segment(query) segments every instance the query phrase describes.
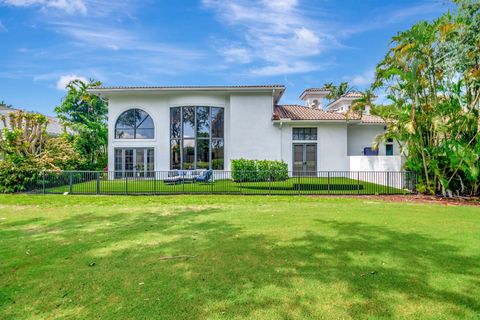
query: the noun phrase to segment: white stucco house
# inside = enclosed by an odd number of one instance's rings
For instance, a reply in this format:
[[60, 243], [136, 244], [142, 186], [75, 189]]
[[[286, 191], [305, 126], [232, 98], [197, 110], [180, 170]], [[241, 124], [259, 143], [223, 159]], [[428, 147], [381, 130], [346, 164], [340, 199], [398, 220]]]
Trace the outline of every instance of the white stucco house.
[[108, 169], [121, 176], [123, 172], [133, 171], [141, 175], [154, 171], [166, 171], [178, 169], [196, 169], [231, 170], [231, 160], [240, 158], [278, 160], [288, 162], [289, 170], [299, 174], [321, 171], [401, 171], [401, 159], [397, 145], [390, 141], [381, 145], [378, 151], [370, 149], [374, 138], [385, 130], [385, 123], [379, 118], [366, 113], [361, 117], [346, 117], [345, 113], [358, 94], [350, 93], [324, 107], [322, 102], [329, 91], [314, 88], [305, 90], [300, 96], [304, 105], [281, 105], [281, 99], [286, 87], [282, 85], [246, 85], [242, 86], [188, 86], [166, 87], [103, 87], [93, 88], [89, 91], [108, 100], [109, 157]]

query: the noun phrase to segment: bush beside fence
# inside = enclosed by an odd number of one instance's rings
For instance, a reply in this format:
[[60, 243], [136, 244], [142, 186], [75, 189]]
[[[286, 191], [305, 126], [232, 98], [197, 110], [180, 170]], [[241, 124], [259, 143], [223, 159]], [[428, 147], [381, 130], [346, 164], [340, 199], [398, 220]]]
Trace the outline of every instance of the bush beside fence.
[[232, 160], [232, 177], [234, 181], [248, 182], [275, 181], [282, 181], [288, 179], [288, 164], [282, 161], [260, 160], [250, 160], [241, 158], [241, 159]]

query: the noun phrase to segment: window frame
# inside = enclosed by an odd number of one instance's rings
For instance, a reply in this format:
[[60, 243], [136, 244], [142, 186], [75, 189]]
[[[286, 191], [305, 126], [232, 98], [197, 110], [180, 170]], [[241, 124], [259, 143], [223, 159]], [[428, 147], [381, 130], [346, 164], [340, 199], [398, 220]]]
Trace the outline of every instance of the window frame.
[[[317, 141], [318, 139], [318, 128], [316, 127], [292, 127], [292, 133], [291, 137], [292, 141]], [[307, 129], [309, 133], [308, 136], [310, 136], [314, 135], [314, 139], [306, 139], [307, 133], [306, 135], [306, 131]], [[302, 131], [300, 136], [300, 130]], [[302, 136], [302, 139], [299, 138]], [[294, 137], [297, 136], [297, 138]]]
[[[133, 177], [150, 178], [154, 177], [156, 164], [155, 165], [156, 152], [156, 148], [153, 146], [120, 146], [118, 147], [114, 147], [114, 177], [117, 179], [128, 177]], [[144, 167], [142, 171], [137, 170], [137, 154], [140, 149], [143, 154], [143, 163]], [[126, 151], [132, 151], [132, 170], [125, 170], [126, 166]], [[117, 151], [120, 151], [121, 169], [117, 170]], [[153, 163], [153, 170], [148, 170], [148, 165]], [[152, 151], [150, 159], [149, 155], [149, 151]], [[151, 159], [153, 161], [151, 163], [147, 160]], [[142, 174], [141, 176], [137, 176], [138, 173]]]
[[[223, 159], [225, 159], [225, 106], [209, 105], [175, 105], [170, 107], [169, 116], [170, 121], [169, 132], [169, 163], [170, 170], [178, 170], [173, 168], [172, 155], [172, 147], [174, 141], [179, 141], [180, 153], [180, 170], [201, 170], [197, 167], [198, 161], [198, 141], [201, 140], [208, 141], [208, 169], [219, 170], [225, 170], [225, 160], [223, 161], [221, 169], [213, 169], [212, 164], [212, 141], [222, 140], [223, 150]], [[184, 137], [184, 127], [183, 118], [184, 108], [192, 107], [195, 109], [194, 120], [194, 137]], [[222, 133], [223, 138], [212, 138], [212, 113], [214, 109], [222, 109], [223, 132]], [[208, 137], [198, 137], [198, 129], [197, 110], [200, 108], [208, 108]], [[184, 168], [184, 140], [194, 140], [194, 154], [193, 169]], [[176, 108], [180, 109], [180, 138], [174, 138], [172, 135], [172, 128], [173, 112]]]
[[[154, 118], [151, 114], [142, 108], [140, 107], [128, 107], [120, 112], [115, 121], [113, 129], [113, 141], [156, 141], [157, 130], [156, 129], [156, 122]], [[121, 116], [131, 110], [139, 110], [144, 112], [148, 115], [147, 116], [151, 118], [153, 126], [152, 131], [153, 129], [153, 138], [136, 138], [136, 130], [139, 129], [145, 129], [145, 128], [139, 128], [135, 124], [135, 127], [129, 130], [133, 130], [134, 137], [132, 138], [118, 138], [117, 135], [117, 128], [118, 122]], [[150, 129], [151, 128], [147, 128], [146, 129]]]

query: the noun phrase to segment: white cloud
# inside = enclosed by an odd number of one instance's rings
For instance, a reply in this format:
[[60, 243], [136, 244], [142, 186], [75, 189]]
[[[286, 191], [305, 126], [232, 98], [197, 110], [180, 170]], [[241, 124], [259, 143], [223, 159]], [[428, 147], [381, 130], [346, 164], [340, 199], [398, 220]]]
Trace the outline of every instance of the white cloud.
[[70, 75], [62, 75], [57, 82], [56, 87], [57, 89], [62, 90], [66, 90], [66, 87], [71, 81], [76, 80], [80, 80], [83, 82], [89, 82], [87, 81], [89, 80], [84, 77], [73, 74], [68, 74]]
[[0, 3], [3, 3], [9, 5], [23, 7], [34, 6], [38, 6], [42, 8], [51, 8], [67, 12], [69, 14], [79, 13], [83, 14], [87, 14], [87, 6], [84, 0], [0, 0]]
[[8, 30], [4, 24], [3, 24], [1, 20], [0, 21], [0, 32], [8, 32]]
[[253, 60], [252, 59], [251, 53], [248, 49], [244, 48], [235, 47], [231, 47], [220, 51], [222, 52], [221, 53], [225, 58], [227, 62], [249, 63]]
[[364, 87], [368, 86], [373, 83], [375, 74], [375, 69], [372, 68], [363, 73], [351, 76], [349, 76], [343, 77], [343, 80], [347, 81], [352, 85], [357, 86]]
[[283, 75], [299, 73], [305, 73], [321, 69], [321, 66], [315, 64], [299, 61], [301, 62], [294, 62], [290, 64], [285, 64], [271, 65], [264, 67], [251, 69], [250, 72], [252, 75], [261, 76], [272, 76], [281, 74]]
[[147, 40], [143, 36], [132, 31], [103, 24], [85, 24], [67, 21], [51, 23], [56, 32], [69, 36], [77, 45], [84, 45], [90, 48], [103, 48], [115, 51], [122, 50], [140, 52], [148, 52], [152, 54], [163, 55], [180, 58], [191, 59], [196, 59], [202, 56], [201, 52], [197, 50], [187, 49], [183, 49], [173, 45]]
[[251, 69], [253, 74], [275, 75], [307, 72], [312, 70], [313, 66], [308, 62], [308, 58], [322, 53], [333, 37], [322, 31], [317, 22], [309, 18], [307, 13], [299, 9], [297, 0], [278, 0], [274, 1], [268, 0], [259, 1], [245, 0], [234, 0], [230, 1], [216, 0], [203, 0], [204, 6], [215, 11], [222, 22], [238, 31], [241, 38], [241, 51], [221, 50], [227, 62], [234, 62], [231, 56], [248, 53], [248, 59], [236, 60], [242, 63], [261, 61], [267, 65], [261, 68]]

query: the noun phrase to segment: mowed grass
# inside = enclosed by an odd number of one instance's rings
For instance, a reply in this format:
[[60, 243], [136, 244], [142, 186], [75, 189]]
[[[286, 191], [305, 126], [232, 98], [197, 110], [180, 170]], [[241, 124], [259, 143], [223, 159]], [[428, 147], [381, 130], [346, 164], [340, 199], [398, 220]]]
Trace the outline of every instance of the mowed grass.
[[344, 177], [340, 178], [333, 178], [301, 177], [290, 178], [284, 181], [260, 182], [237, 182], [227, 179], [216, 180], [215, 182], [205, 183], [198, 182], [194, 183], [176, 183], [178, 184], [166, 183], [161, 180], [128, 178], [130, 179], [116, 179], [108, 180], [106, 177], [98, 181], [94, 180], [82, 182], [73, 182], [71, 188], [67, 176], [65, 176], [64, 182], [58, 185], [56, 183], [52, 186], [46, 186], [46, 193], [60, 193], [69, 192], [72, 194], [94, 194], [98, 192], [100, 194], [148, 194], [152, 193], [165, 194], [188, 193], [215, 193], [220, 194], [224, 193], [249, 194], [271, 194], [275, 195], [288, 194], [294, 195], [299, 194], [369, 194], [406, 194], [411, 192], [407, 190]]
[[478, 319], [480, 315], [480, 209], [476, 207], [397, 203], [368, 199], [256, 196], [175, 196], [155, 197], [24, 195], [0, 196], [0, 319], [323, 319]]

